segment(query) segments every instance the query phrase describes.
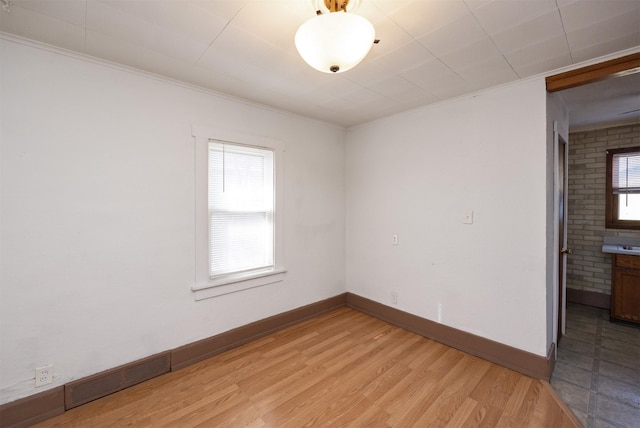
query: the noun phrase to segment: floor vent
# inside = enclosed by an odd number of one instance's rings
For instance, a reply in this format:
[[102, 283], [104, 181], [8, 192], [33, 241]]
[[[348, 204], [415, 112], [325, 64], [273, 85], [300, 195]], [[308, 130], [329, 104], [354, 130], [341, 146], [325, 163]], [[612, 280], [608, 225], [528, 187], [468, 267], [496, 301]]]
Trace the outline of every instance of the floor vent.
[[150, 379], [170, 371], [170, 352], [165, 352], [140, 360], [88, 377], [69, 383], [65, 385], [65, 407], [67, 410], [105, 396]]

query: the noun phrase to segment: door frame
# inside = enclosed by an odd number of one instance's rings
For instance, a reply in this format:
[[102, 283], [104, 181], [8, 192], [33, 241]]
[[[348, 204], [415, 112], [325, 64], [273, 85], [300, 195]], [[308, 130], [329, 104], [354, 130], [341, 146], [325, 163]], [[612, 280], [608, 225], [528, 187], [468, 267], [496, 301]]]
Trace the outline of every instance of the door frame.
[[[640, 51], [631, 54], [588, 66], [548, 76], [545, 79], [547, 94], [583, 85], [640, 70]], [[558, 284], [554, 294], [553, 341], [557, 345], [558, 341], [566, 326], [566, 318], [564, 309], [566, 300], [566, 288], [560, 281], [560, 275], [566, 278], [566, 269], [561, 269], [564, 273], [554, 272], [555, 280]], [[554, 211], [556, 225], [559, 224], [557, 187], [555, 183], [557, 171], [558, 146], [557, 141], [557, 122], [554, 123]], [[557, 254], [555, 260], [561, 260], [559, 251], [561, 243], [557, 242]], [[568, 151], [565, 157], [565, 165], [568, 161]], [[567, 222], [566, 215], [566, 202], [565, 206], [565, 226]], [[566, 180], [568, 170], [565, 170], [565, 180]], [[563, 239], [567, 239], [566, 232]], [[560, 272], [560, 265], [556, 268]], [[566, 146], [568, 150], [568, 140]], [[560, 234], [558, 230], [558, 240]]]
[[555, 218], [557, 222], [558, 237], [558, 241], [556, 249], [556, 258], [558, 261], [557, 302], [555, 306], [555, 310], [556, 314], [555, 318], [556, 326], [554, 334], [557, 345], [566, 330], [566, 284], [568, 236], [568, 218], [567, 214], [568, 200], [568, 169], [569, 143], [558, 133], [558, 124], [555, 120], [553, 124], [554, 140], [554, 190]]

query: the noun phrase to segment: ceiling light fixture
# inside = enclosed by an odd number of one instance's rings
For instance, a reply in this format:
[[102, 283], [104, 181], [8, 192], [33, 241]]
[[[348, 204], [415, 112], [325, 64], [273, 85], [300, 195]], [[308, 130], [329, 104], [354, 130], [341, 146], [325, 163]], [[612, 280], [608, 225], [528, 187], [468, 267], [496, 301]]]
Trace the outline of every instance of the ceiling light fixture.
[[[354, 67], [365, 58], [375, 40], [375, 31], [373, 25], [364, 17], [352, 13], [353, 7], [349, 7], [350, 0], [324, 0], [324, 5], [330, 13], [322, 13], [321, 8], [317, 8], [317, 16], [305, 22], [298, 30], [295, 36], [295, 45], [302, 58], [312, 67], [322, 72], [329, 73], [337, 73], [346, 71]], [[356, 0], [352, 2], [357, 5], [360, 0]]]

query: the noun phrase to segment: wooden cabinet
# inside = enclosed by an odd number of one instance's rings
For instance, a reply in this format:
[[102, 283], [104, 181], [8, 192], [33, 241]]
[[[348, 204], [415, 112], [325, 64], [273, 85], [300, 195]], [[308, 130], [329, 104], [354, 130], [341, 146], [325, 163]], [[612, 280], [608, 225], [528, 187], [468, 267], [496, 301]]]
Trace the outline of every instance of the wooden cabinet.
[[616, 320], [640, 324], [640, 256], [615, 254], [613, 258], [612, 279], [611, 308], [611, 319]]

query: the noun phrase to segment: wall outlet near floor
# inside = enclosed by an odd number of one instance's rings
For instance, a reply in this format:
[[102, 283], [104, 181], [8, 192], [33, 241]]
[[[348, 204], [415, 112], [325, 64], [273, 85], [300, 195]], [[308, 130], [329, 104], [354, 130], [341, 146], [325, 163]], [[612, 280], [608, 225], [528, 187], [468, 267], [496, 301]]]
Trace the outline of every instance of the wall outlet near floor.
[[398, 293], [394, 291], [392, 291], [391, 294], [391, 300], [393, 304], [398, 304]]
[[38, 387], [52, 383], [53, 373], [53, 366], [54, 365], [51, 364], [41, 367], [35, 369], [35, 387]]

